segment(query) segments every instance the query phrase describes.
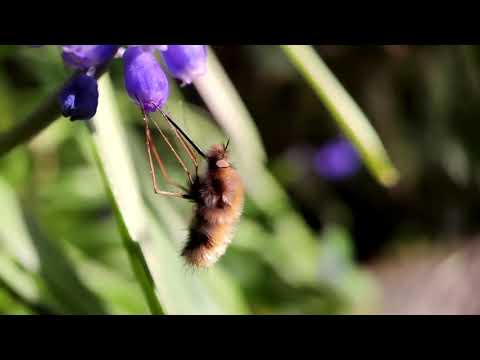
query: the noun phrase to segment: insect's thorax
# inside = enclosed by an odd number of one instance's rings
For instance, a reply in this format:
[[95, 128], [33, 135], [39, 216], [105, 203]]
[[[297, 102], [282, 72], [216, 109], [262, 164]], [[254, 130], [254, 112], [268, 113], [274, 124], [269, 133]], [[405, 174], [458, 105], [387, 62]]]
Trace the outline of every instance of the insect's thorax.
[[231, 167], [227, 168], [209, 169], [202, 175], [195, 178], [193, 183], [190, 188], [189, 194], [189, 198], [200, 206], [211, 208], [224, 208], [230, 205], [230, 201], [231, 195], [237, 191], [240, 184], [238, 176], [235, 170]]

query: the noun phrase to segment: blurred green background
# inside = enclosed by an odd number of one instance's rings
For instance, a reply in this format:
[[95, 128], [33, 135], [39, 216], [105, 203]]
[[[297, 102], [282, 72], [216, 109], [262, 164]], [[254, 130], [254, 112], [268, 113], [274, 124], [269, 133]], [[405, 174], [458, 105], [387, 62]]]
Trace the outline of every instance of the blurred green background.
[[[113, 61], [107, 86], [113, 86], [112, 94], [125, 140], [123, 147], [132, 160], [145, 207], [153, 245], [147, 257], [159, 267], [153, 271], [163, 313], [278, 314], [439, 313], [479, 313], [480, 305], [475, 279], [480, 270], [478, 246], [479, 182], [480, 147], [476, 141], [480, 111], [479, 52], [477, 46], [314, 46], [318, 53], [368, 116], [401, 174], [400, 183], [389, 190], [379, 185], [364, 168], [343, 181], [332, 182], [315, 172], [311, 154], [340, 133], [328, 112], [278, 46], [213, 46], [216, 54], [253, 118], [267, 155], [265, 168], [238, 166], [249, 185], [244, 215], [228, 252], [213, 269], [197, 272], [186, 269], [176, 257], [184, 240], [191, 212], [190, 203], [153, 195], [146, 161], [142, 116], [124, 92], [121, 60]], [[150, 314], [143, 291], [131, 268], [111, 200], [93, 156], [86, 124], [59, 119], [32, 141], [18, 147], [0, 159], [0, 314]], [[5, 131], [30, 113], [69, 76], [56, 47], [0, 46], [0, 132]], [[167, 106], [179, 123], [203, 149], [228, 137], [213, 119], [194, 86], [179, 88], [171, 79], [172, 93]], [[159, 139], [157, 145], [167, 161], [169, 171], [178, 181], [186, 181], [180, 169]], [[234, 163], [248, 149], [232, 148]], [[122, 176], [122, 163], [117, 163], [117, 182]]]

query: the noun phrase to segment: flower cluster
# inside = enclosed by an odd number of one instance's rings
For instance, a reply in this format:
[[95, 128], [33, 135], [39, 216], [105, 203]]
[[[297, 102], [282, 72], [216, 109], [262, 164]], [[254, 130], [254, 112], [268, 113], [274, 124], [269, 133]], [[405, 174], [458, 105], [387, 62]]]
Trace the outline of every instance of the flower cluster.
[[131, 45], [124, 47], [117, 45], [61, 45], [62, 59], [67, 66], [78, 71], [78, 75], [66, 84], [58, 96], [58, 100], [63, 116], [68, 117], [73, 121], [80, 119], [90, 119], [95, 115], [98, 104], [98, 89], [96, 77], [96, 72], [115, 58], [123, 59], [124, 81], [125, 88], [130, 98], [146, 113], [154, 112], [162, 108], [169, 96], [169, 87], [167, 77], [155, 54], [160, 53], [168, 70], [173, 77], [181, 81], [182, 85], [190, 84], [196, 78], [206, 73], [206, 64], [207, 50], [205, 45]]

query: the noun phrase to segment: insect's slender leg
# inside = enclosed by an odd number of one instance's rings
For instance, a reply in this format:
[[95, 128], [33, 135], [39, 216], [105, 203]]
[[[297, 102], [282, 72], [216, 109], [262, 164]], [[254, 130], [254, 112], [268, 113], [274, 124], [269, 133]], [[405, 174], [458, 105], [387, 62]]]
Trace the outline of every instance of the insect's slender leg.
[[164, 118], [180, 132], [184, 139], [188, 141], [190, 145], [194, 148], [198, 155], [200, 155], [203, 159], [207, 158], [206, 154], [193, 142], [173, 120], [168, 114], [163, 111], [164, 110], [159, 109], [160, 112]]
[[148, 123], [146, 119], [146, 117], [144, 117], [145, 127], [145, 135], [146, 147], [148, 156], [150, 172], [152, 180], [152, 184], [153, 186], [155, 194], [159, 191], [157, 186], [157, 182], [155, 172], [152, 158], [150, 142], [150, 131], [148, 127]]
[[[162, 191], [158, 189], [157, 181], [151, 152], [152, 152], [152, 143], [150, 130], [148, 124], [148, 119], [145, 113], [142, 108], [144, 118], [145, 128], [146, 144], [150, 170], [152, 181], [154, 192], [157, 194], [169, 196], [180, 197], [184, 198], [185, 194], [165, 191]], [[154, 148], [154, 153], [156, 153], [156, 149]]]
[[154, 144], [152, 142], [151, 144], [151, 149], [153, 153], [155, 159], [160, 168], [161, 171], [164, 177], [166, 182], [186, 192], [189, 190], [185, 187], [172, 180], [169, 176], [167, 172], [163, 162]]
[[195, 154], [188, 144], [178, 131], [173, 125], [169, 123], [170, 126], [174, 132], [178, 141], [183, 147], [187, 153], [193, 164], [195, 168], [195, 174], [197, 177], [198, 173], [198, 163], [197, 158]]
[[151, 119], [154, 124], [169, 148], [173, 153], [187, 175], [192, 185], [194, 181], [190, 172], [186, 166], [184, 162], [175, 150], [168, 139], [155, 120]]
[[[169, 121], [167, 121], [172, 130], [174, 131], [177, 138], [186, 151], [194, 166], [196, 175], [198, 174], [198, 162], [197, 157], [193, 150], [188, 142], [173, 124]], [[180, 101], [182, 112], [183, 118], [184, 116], [184, 112], [185, 108], [182, 101]], [[167, 114], [163, 114], [163, 110], [161, 115], [165, 116]]]
[[171, 192], [165, 191], [157, 191], [154, 193], [161, 195], [176, 197], [182, 198], [186, 198], [186, 195], [182, 193]]
[[[148, 127], [148, 132], [146, 132], [146, 136], [148, 139], [151, 152], [153, 152], [154, 159], [155, 159], [166, 182], [186, 192], [188, 191], [185, 187], [172, 180], [168, 174], [163, 161], [162, 160], [153, 141], [151, 135], [150, 130]], [[146, 120], [148, 124], [148, 122], [149, 116], [145, 115]]]

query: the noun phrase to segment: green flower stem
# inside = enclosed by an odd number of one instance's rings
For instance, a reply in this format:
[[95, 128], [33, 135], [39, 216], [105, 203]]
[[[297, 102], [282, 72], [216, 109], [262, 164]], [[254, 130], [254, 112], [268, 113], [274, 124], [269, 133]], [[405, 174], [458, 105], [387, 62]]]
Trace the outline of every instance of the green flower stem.
[[109, 77], [105, 76], [99, 83], [99, 90], [102, 95], [96, 114], [90, 121], [89, 127], [91, 134], [90, 140], [92, 151], [110, 200], [113, 206], [115, 215], [122, 239], [134, 273], [137, 280], [142, 289], [152, 314], [164, 314], [157, 287], [151, 272], [151, 268], [155, 269], [156, 260], [155, 252], [152, 248], [152, 235], [149, 228], [148, 217], [141, 195], [138, 190], [138, 185], [132, 161], [128, 153], [124, 132], [119, 120], [120, 116], [114, 96], [114, 90]]

